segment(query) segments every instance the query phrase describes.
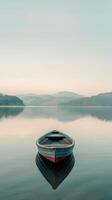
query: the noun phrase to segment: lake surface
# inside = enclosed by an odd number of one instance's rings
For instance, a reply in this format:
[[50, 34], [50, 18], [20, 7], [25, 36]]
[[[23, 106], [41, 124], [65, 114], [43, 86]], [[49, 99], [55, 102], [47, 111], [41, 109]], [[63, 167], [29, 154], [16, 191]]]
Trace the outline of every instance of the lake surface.
[[[81, 108], [69, 107], [29, 107], [25, 108], [0, 108], [0, 200], [52, 200], [101, 200], [105, 199], [110, 200], [112, 199], [112, 107], [95, 107], [97, 108], [85, 107]], [[38, 164], [37, 155], [37, 149], [35, 143], [37, 138], [49, 131], [55, 129], [67, 133], [75, 139], [74, 155], [70, 161], [65, 162], [65, 166], [61, 166], [56, 169], [57, 177], [54, 178], [53, 169], [45, 166], [40, 162]], [[47, 180], [41, 170], [39, 170], [39, 168], [45, 167], [46, 172], [51, 180], [52, 184]], [[54, 185], [57, 180], [61, 183], [55, 187]], [[60, 172], [61, 167], [63, 168]]]

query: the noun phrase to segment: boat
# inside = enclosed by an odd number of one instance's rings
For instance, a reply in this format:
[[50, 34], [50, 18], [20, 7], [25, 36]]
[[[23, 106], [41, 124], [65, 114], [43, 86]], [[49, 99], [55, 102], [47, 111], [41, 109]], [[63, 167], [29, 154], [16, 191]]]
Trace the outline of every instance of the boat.
[[50, 132], [49, 132], [41, 137], [36, 141], [37, 149], [38, 147], [39, 154], [46, 158], [48, 160], [54, 163], [60, 162], [61, 161], [71, 154], [73, 150], [75, 143], [73, 139], [67, 135], [59, 131], [55, 130], [54, 130]]
[[75, 162], [75, 159], [73, 153], [65, 158], [63, 161], [55, 164], [49, 161], [38, 153], [35, 160], [36, 162], [36, 164], [38, 168], [44, 177], [52, 187], [54, 190], [58, 188], [59, 186], [65, 179], [69, 174], [74, 166]]

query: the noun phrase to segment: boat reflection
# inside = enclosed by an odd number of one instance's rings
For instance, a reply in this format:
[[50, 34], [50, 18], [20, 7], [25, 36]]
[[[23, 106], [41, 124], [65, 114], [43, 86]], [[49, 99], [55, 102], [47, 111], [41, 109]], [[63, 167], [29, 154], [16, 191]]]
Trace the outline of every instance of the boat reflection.
[[73, 154], [72, 154], [66, 158], [62, 161], [58, 163], [55, 164], [49, 161], [42, 156], [38, 153], [36, 157], [36, 164], [38, 168], [47, 181], [51, 184], [52, 188], [55, 189], [61, 184], [68, 175], [72, 169], [75, 163], [75, 159]]

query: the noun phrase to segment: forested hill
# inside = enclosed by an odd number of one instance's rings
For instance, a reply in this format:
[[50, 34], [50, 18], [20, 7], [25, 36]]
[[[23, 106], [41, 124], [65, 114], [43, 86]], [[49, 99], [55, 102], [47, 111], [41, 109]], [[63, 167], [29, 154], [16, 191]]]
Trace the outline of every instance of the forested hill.
[[24, 105], [23, 101], [19, 98], [15, 96], [8, 95], [0, 94], [0, 106], [23, 106]]
[[65, 103], [60, 104], [62, 105], [66, 106], [64, 105], [77, 106], [112, 106], [112, 92], [108, 92], [110, 93], [102, 93], [95, 96], [90, 97], [86, 97], [74, 100], [69, 101]]

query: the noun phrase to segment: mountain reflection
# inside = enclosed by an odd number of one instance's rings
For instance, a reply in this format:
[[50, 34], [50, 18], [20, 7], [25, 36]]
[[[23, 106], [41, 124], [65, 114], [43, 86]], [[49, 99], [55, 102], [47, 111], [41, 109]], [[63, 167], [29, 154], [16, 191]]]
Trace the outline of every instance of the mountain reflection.
[[0, 107], [0, 118], [5, 118], [19, 115], [21, 112], [21, 116], [27, 118], [40, 118], [55, 119], [64, 122], [68, 122], [72, 121], [85, 117], [89, 116], [102, 120], [108, 121], [112, 121], [112, 107], [71, 107], [67, 106], [59, 107], [55, 107], [49, 106], [51, 107]]
[[76, 120], [83, 117], [89, 116], [97, 118], [101, 120], [110, 121], [112, 121], [112, 107], [71, 107], [65, 106], [67, 107], [29, 107], [25, 108], [24, 113], [23, 111], [23, 115], [24, 117], [35, 118], [47, 118], [56, 119], [60, 121], [67, 122]]
[[36, 164], [38, 168], [47, 181], [49, 182], [53, 189], [56, 189], [64, 180], [68, 175], [72, 169], [75, 163], [75, 159], [73, 154], [72, 154], [66, 158], [65, 159], [65, 160], [60, 162], [60, 163], [55, 164], [49, 161], [43, 157], [38, 153], [36, 157]]
[[20, 114], [23, 110], [25, 108], [21, 107], [0, 107], [0, 118], [7, 118], [12, 116], [16, 116]]

